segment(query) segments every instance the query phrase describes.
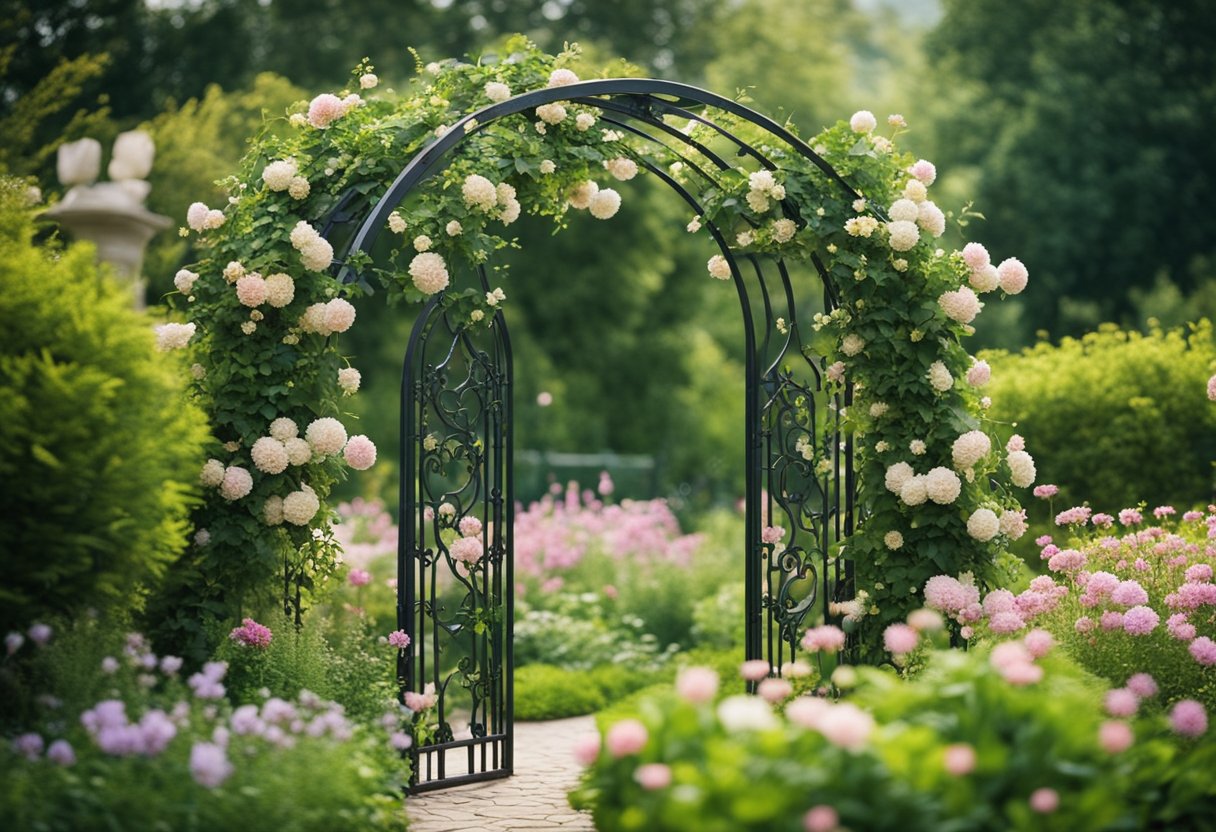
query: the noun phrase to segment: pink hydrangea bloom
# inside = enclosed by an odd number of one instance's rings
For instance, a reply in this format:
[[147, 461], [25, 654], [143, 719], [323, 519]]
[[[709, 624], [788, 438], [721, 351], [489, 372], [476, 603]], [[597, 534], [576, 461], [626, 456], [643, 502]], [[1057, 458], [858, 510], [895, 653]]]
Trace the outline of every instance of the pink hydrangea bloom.
[[765, 660], [757, 659], [743, 662], [740, 666], [740, 674], [746, 681], [758, 681], [768, 676], [771, 669], [769, 662]]
[[716, 694], [719, 686], [719, 675], [713, 670], [706, 667], [689, 667], [681, 670], [676, 680], [676, 691], [685, 700], [694, 704], [698, 704], [711, 701]]
[[1016, 604], [1016, 599], [1011, 591], [1004, 589], [998, 589], [991, 592], [984, 598], [983, 605], [985, 614], [991, 616], [1001, 612], [1014, 611]]
[[233, 629], [230, 633], [230, 640], [248, 647], [263, 648], [268, 647], [272, 640], [273, 634], [271, 629], [249, 618], [245, 618], [241, 626]]
[[832, 832], [839, 827], [839, 816], [837, 811], [831, 806], [824, 804], [820, 804], [810, 808], [803, 819], [803, 828], [805, 832]]
[[991, 617], [989, 621], [989, 628], [994, 633], [1004, 635], [1011, 634], [1019, 631], [1025, 627], [1025, 623], [1021, 616], [1016, 612], [1011, 610], [1006, 612], [1000, 612]]
[[349, 584], [354, 587], [361, 587], [370, 583], [371, 579], [371, 574], [367, 570], [359, 569], [352, 569], [348, 574], [347, 579]]
[[1112, 515], [1104, 513], [1097, 513], [1092, 516], [1091, 521], [1092, 525], [1096, 527], [1107, 528], [1113, 525], [1115, 519]]
[[967, 775], [974, 770], [977, 762], [977, 756], [973, 747], [965, 743], [956, 743], [946, 747], [944, 755], [944, 766], [947, 772], [955, 777]]
[[1116, 611], [1105, 611], [1100, 618], [1100, 623], [1103, 630], [1108, 631], [1112, 631], [1121, 629], [1123, 624], [1123, 614]]
[[1031, 656], [1034, 658], [1040, 658], [1048, 654], [1054, 646], [1055, 642], [1051, 633], [1043, 629], [1033, 629], [1024, 637], [1023, 642]]
[[1084, 525], [1088, 520], [1093, 510], [1086, 506], [1076, 506], [1057, 514], [1055, 521], [1056, 525]]
[[1193, 738], [1204, 734], [1208, 727], [1208, 718], [1204, 706], [1198, 701], [1188, 699], [1177, 702], [1170, 711], [1170, 718], [1172, 729], [1180, 735]]
[[225, 750], [218, 745], [212, 743], [196, 742], [192, 748], [190, 758], [190, 769], [193, 779], [202, 786], [211, 789], [217, 788], [233, 773], [234, 767], [228, 759]]
[[1208, 380], [1207, 387], [1207, 395], [1210, 401], [1216, 401], [1216, 375], [1214, 375]]
[[472, 516], [465, 516], [459, 522], [458, 527], [462, 536], [471, 537], [475, 537], [479, 535], [483, 528], [482, 522], [479, 518]]
[[579, 764], [586, 767], [594, 763], [598, 757], [601, 747], [601, 736], [596, 733], [580, 737], [573, 746], [573, 755]]
[[802, 640], [802, 647], [810, 652], [837, 652], [843, 648], [846, 640], [846, 634], [837, 627], [830, 625], [822, 625], [808, 630]]
[[760, 681], [756, 691], [759, 696], [771, 704], [776, 704], [790, 697], [793, 693], [793, 686], [789, 681], [779, 678], [767, 678]]
[[400, 629], [390, 632], [387, 638], [388, 644], [397, 649], [407, 649], [411, 643], [410, 636]]
[[672, 773], [670, 767], [661, 763], [649, 763], [639, 767], [634, 774], [634, 778], [644, 790], [651, 791], [665, 788], [672, 783]]
[[1057, 552], [1048, 558], [1048, 567], [1051, 571], [1060, 572], [1074, 572], [1084, 568], [1087, 562], [1086, 557], [1082, 552], [1074, 549], [1065, 549]]
[[781, 541], [785, 535], [785, 528], [778, 526], [766, 526], [762, 532], [762, 542], [769, 544], [775, 544]]
[[648, 740], [648, 731], [642, 723], [634, 719], [627, 719], [616, 723], [609, 730], [606, 739], [606, 745], [611, 756], [618, 758], [639, 753], [645, 747]]
[[1116, 721], [1106, 721], [1099, 728], [1099, 743], [1104, 750], [1111, 754], [1119, 754], [1130, 748], [1134, 741], [1134, 734], [1132, 728], [1126, 722]]
[[1121, 524], [1125, 526], [1137, 525], [1142, 522], [1143, 518], [1139, 510], [1131, 508], [1127, 508], [1120, 511], [1118, 517]]
[[1058, 494], [1059, 490], [1057, 485], [1052, 484], [1043, 484], [1035, 486], [1032, 493], [1036, 498], [1045, 499], [1051, 498]]
[[909, 168], [907, 172], [927, 186], [932, 185], [936, 178], [937, 173], [934, 163], [924, 159], [920, 159]]
[[1131, 717], [1137, 712], [1139, 705], [1139, 699], [1134, 692], [1127, 688], [1117, 688], [1107, 692], [1104, 700], [1105, 708], [1110, 715], [1116, 717]]
[[1053, 789], [1044, 787], [1036, 790], [1029, 796], [1029, 806], [1036, 812], [1042, 814], [1049, 814], [1055, 812], [1059, 805], [1059, 794]]
[[1171, 506], [1165, 505], [1154, 508], [1153, 513], [1156, 518], [1161, 519], [1166, 517], [1176, 515], [1176, 509]]
[[985, 247], [979, 243], [972, 242], [965, 245], [962, 251], [963, 260], [971, 271], [978, 271], [987, 267], [991, 262], [989, 253]]
[[1051, 544], [1053, 539], [1050, 535], [1043, 535], [1035, 539], [1035, 544], [1040, 547], [1044, 547]]
[[1185, 581], [1197, 583], [1210, 582], [1213, 576], [1213, 567], [1207, 563], [1193, 564], [1184, 572]]
[[1196, 637], [1197, 633], [1195, 626], [1189, 622], [1187, 615], [1182, 613], [1177, 613], [1170, 616], [1166, 623], [1167, 630], [1173, 638], [1183, 641], [1190, 641]]
[[974, 587], [965, 586], [955, 578], [944, 575], [938, 575], [930, 578], [924, 589], [924, 594], [926, 605], [931, 608], [946, 613], [955, 613], [962, 612], [969, 604], [978, 602], [978, 590]]
[[373, 442], [367, 437], [363, 435], [356, 435], [349, 438], [343, 451], [344, 458], [349, 466], [356, 470], [367, 470], [375, 464], [376, 458], [376, 448]]
[[1153, 677], [1147, 673], [1138, 673], [1133, 675], [1127, 680], [1126, 687], [1142, 699], [1154, 697], [1158, 692], [1158, 686]]
[[911, 652], [916, 648], [919, 638], [919, 633], [909, 625], [896, 623], [889, 626], [883, 632], [884, 646], [887, 651], [897, 655], [904, 655]]
[[1137, 605], [1126, 611], [1123, 617], [1123, 630], [1129, 634], [1136, 636], [1149, 634], [1160, 624], [1160, 616], [1149, 606]]
[[1188, 650], [1192, 657], [1201, 665], [1210, 667], [1216, 664], [1216, 643], [1210, 638], [1206, 636], [1202, 636], [1193, 640], [1189, 645]]
[[1074, 628], [1076, 632], [1083, 634], [1091, 632], [1096, 626], [1094, 621], [1087, 616], [1081, 616], [1075, 621]]
[[309, 124], [316, 128], [325, 129], [335, 120], [343, 116], [346, 112], [346, 106], [342, 100], [334, 95], [326, 93], [317, 96], [310, 103], [307, 118]]
[[875, 727], [875, 723], [872, 716], [851, 703], [846, 702], [831, 707], [822, 714], [819, 720], [818, 729], [831, 744], [857, 752], [864, 747]]

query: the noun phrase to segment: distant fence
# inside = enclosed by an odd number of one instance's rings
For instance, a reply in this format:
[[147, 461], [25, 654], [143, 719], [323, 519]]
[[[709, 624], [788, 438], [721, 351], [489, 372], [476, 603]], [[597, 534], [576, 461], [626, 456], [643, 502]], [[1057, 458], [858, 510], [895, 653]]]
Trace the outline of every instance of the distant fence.
[[547, 492], [553, 483], [559, 483], [563, 489], [570, 480], [577, 481], [582, 489], [596, 489], [602, 472], [607, 470], [614, 482], [614, 498], [650, 498], [659, 494], [661, 467], [655, 457], [650, 455], [631, 455], [611, 453], [572, 453], [532, 450], [517, 450], [514, 455], [516, 500], [526, 503], [537, 499]]

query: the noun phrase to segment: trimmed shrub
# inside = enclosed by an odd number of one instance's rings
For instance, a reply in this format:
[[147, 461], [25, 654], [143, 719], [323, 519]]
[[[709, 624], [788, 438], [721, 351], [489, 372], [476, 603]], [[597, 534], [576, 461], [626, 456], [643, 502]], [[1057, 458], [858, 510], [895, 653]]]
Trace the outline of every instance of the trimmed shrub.
[[1017, 354], [998, 352], [984, 356], [992, 366], [992, 380], [984, 392], [992, 397], [991, 419], [1014, 424], [1013, 430], [1023, 435], [1038, 464], [1038, 482], [1058, 484], [1062, 493], [1055, 505], [1067, 507], [1092, 496], [1108, 507], [1134, 506], [1142, 499], [1153, 505], [1168, 503], [1185, 507], [1210, 500], [1212, 493], [1212, 461], [1216, 456], [1216, 408], [1205, 398], [1205, 385], [1216, 363], [1210, 323], [1201, 321], [1184, 330], [1163, 331], [1155, 328], [1145, 335], [1107, 325], [1079, 339], [1065, 338], [1058, 345], [1042, 342]]
[[130, 295], [94, 264], [92, 246], [35, 245], [31, 214], [24, 204], [24, 185], [10, 181], [0, 185], [0, 332], [0, 479], [4, 510], [0, 525], [0, 628], [13, 628], [50, 613], [68, 613], [90, 607], [135, 606], [185, 545], [191, 491], [201, 464], [205, 425], [201, 412], [183, 402], [184, 372], [174, 359], [156, 352], [150, 318], [130, 310]]

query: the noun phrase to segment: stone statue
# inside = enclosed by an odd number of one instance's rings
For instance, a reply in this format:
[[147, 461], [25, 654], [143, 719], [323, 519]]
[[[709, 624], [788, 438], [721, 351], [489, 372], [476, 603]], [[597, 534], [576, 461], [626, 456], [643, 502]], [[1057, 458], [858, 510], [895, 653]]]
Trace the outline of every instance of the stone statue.
[[109, 182], [99, 182], [102, 147], [96, 139], [87, 138], [60, 145], [57, 157], [57, 172], [60, 182], [68, 189], [62, 200], [44, 214], [77, 238], [91, 241], [96, 245], [99, 259], [113, 265], [117, 271], [131, 281], [136, 308], [144, 308], [143, 289], [140, 273], [145, 247], [153, 235], [171, 225], [170, 218], [149, 212], [144, 205], [151, 187], [147, 180], [156, 153], [151, 137], [143, 131], [128, 131], [117, 136], [108, 168]]

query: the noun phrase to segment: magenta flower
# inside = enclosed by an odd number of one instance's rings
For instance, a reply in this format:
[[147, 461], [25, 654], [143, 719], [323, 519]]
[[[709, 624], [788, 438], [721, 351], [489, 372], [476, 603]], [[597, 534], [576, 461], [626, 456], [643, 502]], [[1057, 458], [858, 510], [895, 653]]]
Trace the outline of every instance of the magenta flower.
[[1158, 687], [1153, 677], [1147, 673], [1136, 673], [1127, 680], [1126, 687], [1142, 699], [1150, 698], [1154, 696], [1158, 693]]
[[353, 587], [360, 587], [365, 586], [371, 582], [371, 574], [367, 570], [359, 569], [352, 569], [348, 574], [347, 579], [349, 584]]
[[408, 648], [411, 642], [409, 635], [402, 630], [398, 629], [389, 634], [387, 638], [389, 645], [398, 649], [404, 649]]
[[1131, 608], [1123, 616], [1123, 628], [1128, 634], [1136, 636], [1149, 634], [1157, 627], [1160, 621], [1160, 617], [1154, 610], [1147, 606], [1138, 605]]
[[76, 756], [74, 750], [68, 741], [62, 739], [58, 739], [51, 743], [47, 751], [47, 759], [62, 767], [70, 766], [76, 764]]
[[1193, 640], [1190, 644], [1188, 649], [1191, 655], [1200, 665], [1209, 666], [1216, 665], [1216, 643], [1210, 638], [1206, 636], [1202, 636]]
[[250, 618], [245, 618], [241, 626], [233, 629], [230, 634], [231, 640], [248, 647], [265, 648], [271, 643], [273, 636], [272, 631], [267, 627], [258, 623]]
[[1139, 705], [1139, 700], [1135, 693], [1127, 688], [1119, 688], [1108, 691], [1105, 697], [1105, 708], [1110, 715], [1116, 717], [1131, 717], [1137, 712]]

